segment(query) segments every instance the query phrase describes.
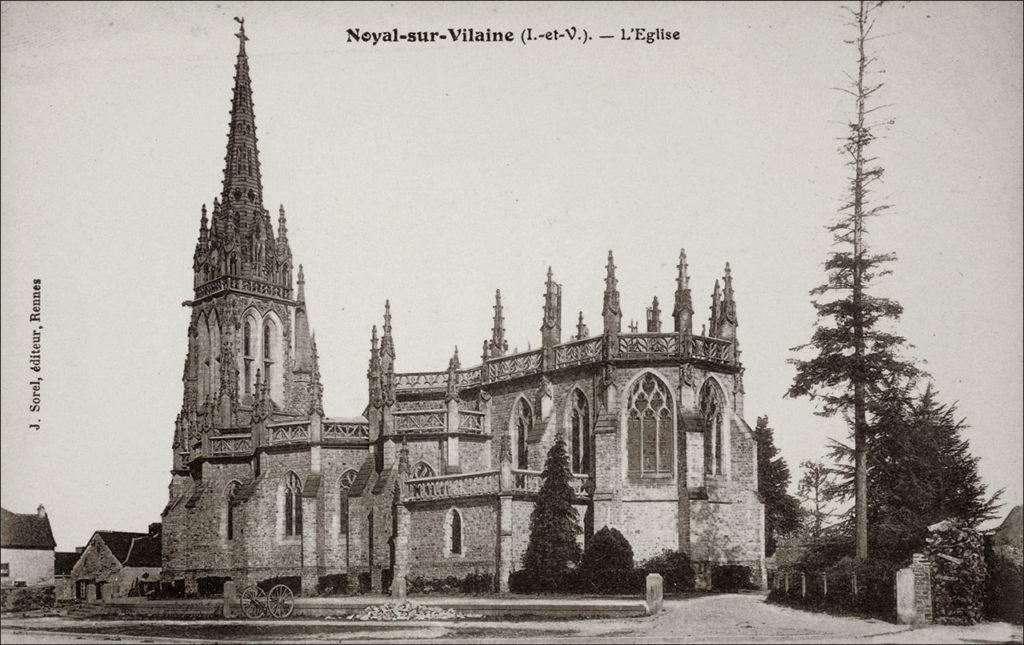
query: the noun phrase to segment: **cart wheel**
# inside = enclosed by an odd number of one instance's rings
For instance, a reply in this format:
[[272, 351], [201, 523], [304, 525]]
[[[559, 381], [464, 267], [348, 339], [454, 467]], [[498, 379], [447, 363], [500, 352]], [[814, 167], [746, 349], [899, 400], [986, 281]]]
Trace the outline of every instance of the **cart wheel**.
[[256, 586], [250, 586], [245, 589], [240, 597], [240, 602], [241, 610], [244, 616], [250, 619], [257, 619], [263, 617], [267, 612], [267, 595], [263, 590]]
[[294, 606], [294, 599], [293, 594], [290, 588], [283, 584], [278, 584], [269, 591], [267, 599], [267, 608], [270, 615], [276, 618], [288, 618], [292, 613]]

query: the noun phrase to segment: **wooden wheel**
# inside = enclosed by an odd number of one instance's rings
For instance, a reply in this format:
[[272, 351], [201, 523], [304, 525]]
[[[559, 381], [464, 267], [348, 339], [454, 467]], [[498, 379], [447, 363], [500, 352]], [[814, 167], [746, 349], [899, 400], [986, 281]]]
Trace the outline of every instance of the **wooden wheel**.
[[243, 614], [246, 618], [253, 619], [261, 618], [266, 615], [268, 606], [266, 592], [256, 586], [250, 586], [243, 591], [240, 597], [240, 607]]
[[294, 599], [293, 594], [290, 588], [283, 584], [278, 584], [271, 589], [267, 596], [267, 609], [270, 615], [275, 618], [288, 618], [291, 614], [294, 608]]

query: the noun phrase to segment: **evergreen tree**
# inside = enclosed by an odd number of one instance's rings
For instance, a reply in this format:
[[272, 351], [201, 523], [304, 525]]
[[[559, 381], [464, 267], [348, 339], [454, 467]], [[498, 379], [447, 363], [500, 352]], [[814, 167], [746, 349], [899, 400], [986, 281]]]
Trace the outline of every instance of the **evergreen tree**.
[[554, 591], [563, 587], [570, 568], [579, 563], [582, 554], [576, 537], [583, 533], [573, 503], [575, 496], [569, 482], [572, 476], [564, 440], [560, 434], [548, 453], [542, 476], [542, 484], [536, 499], [530, 522], [530, 536], [524, 559], [524, 568], [533, 580], [538, 590]]
[[800, 529], [801, 511], [798, 500], [787, 492], [791, 479], [789, 468], [774, 443], [773, 430], [768, 424], [768, 416], [757, 418], [754, 436], [757, 446], [758, 490], [765, 507], [765, 556], [771, 556], [776, 550], [779, 538]]
[[[869, 455], [868, 483], [872, 491], [870, 543], [874, 549], [884, 550], [887, 558], [901, 561], [924, 547], [929, 525], [949, 519], [961, 522], [972, 528], [996, 516], [1002, 489], [990, 497], [977, 469], [978, 459], [970, 454], [969, 443], [962, 435], [967, 428], [965, 420], [956, 416], [956, 404], [941, 404], [930, 382], [923, 392], [914, 396], [912, 383], [905, 381], [894, 384], [877, 403], [868, 435]], [[846, 500], [855, 492], [852, 468], [853, 452], [848, 445], [833, 441], [832, 453], [839, 467], [840, 479], [837, 488]]]
[[[794, 348], [797, 352], [810, 347], [818, 354], [810, 359], [792, 359], [797, 374], [786, 395], [792, 397], [807, 396], [822, 403], [817, 413], [828, 417], [840, 413], [851, 423], [854, 440], [856, 556], [862, 559], [868, 556], [868, 503], [867, 456], [868, 408], [880, 385], [899, 375], [910, 376], [916, 372], [914, 365], [899, 355], [905, 339], [881, 328], [879, 324], [898, 319], [903, 310], [898, 302], [872, 294], [874, 279], [889, 272], [886, 267], [896, 259], [892, 253], [871, 253], [865, 239], [867, 220], [884, 213], [890, 206], [871, 202], [872, 187], [882, 179], [883, 169], [866, 151], [875, 138], [873, 129], [882, 124], [869, 122], [878, 107], [867, 107], [882, 84], [871, 81], [869, 73], [877, 58], [865, 50], [876, 24], [874, 14], [881, 2], [862, 1], [850, 11], [856, 36], [848, 42], [856, 48], [857, 67], [848, 87], [839, 89], [855, 99], [855, 107], [841, 151], [850, 170], [847, 198], [828, 230], [832, 233], [834, 249], [825, 262], [826, 282], [811, 292], [818, 318], [810, 343]], [[833, 294], [833, 299], [821, 300], [824, 296]]]
[[806, 529], [812, 543], [816, 544], [820, 541], [834, 514], [833, 509], [833, 501], [836, 495], [835, 488], [835, 475], [832, 469], [822, 460], [813, 461], [807, 459], [801, 463], [803, 473], [799, 482], [797, 495], [806, 509]]

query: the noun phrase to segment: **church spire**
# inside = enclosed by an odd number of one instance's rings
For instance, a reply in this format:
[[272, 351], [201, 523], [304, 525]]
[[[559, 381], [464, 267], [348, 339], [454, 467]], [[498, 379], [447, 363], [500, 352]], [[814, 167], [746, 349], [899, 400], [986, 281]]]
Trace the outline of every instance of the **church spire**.
[[395, 352], [392, 334], [391, 314], [390, 301], [386, 300], [385, 305], [383, 331], [380, 347], [380, 352], [385, 372], [389, 366], [393, 366], [395, 358]]
[[500, 289], [496, 290], [492, 331], [492, 337], [489, 343], [489, 356], [493, 358], [504, 356], [508, 349], [508, 344], [505, 335], [503, 309]]
[[711, 314], [709, 324], [708, 335], [712, 337], [719, 337], [719, 326], [721, 315], [721, 290], [719, 281], [716, 279], [712, 296], [712, 303], [710, 309]]
[[254, 209], [262, 212], [262, 190], [248, 61], [245, 44], [248, 39], [245, 33], [244, 19], [235, 17], [240, 26], [236, 36], [239, 40], [239, 49], [236, 61], [230, 123], [223, 181], [222, 200], [225, 206], [244, 207], [251, 214]]
[[308, 314], [305, 302], [304, 289], [305, 282], [303, 268], [300, 263], [297, 282], [298, 287], [297, 304], [295, 311], [294, 340], [294, 372], [308, 374], [312, 372], [313, 351], [310, 331]]
[[718, 337], [731, 340], [735, 340], [736, 336], [736, 328], [738, 324], [736, 313], [736, 306], [732, 280], [731, 269], [728, 261], [724, 268], [722, 302], [720, 307], [719, 316], [719, 320], [717, 326]]
[[604, 298], [602, 313], [604, 320], [604, 332], [617, 334], [621, 332], [621, 313], [619, 295], [617, 288], [617, 280], [615, 274], [616, 267], [614, 263], [613, 252], [609, 250], [606, 271]]
[[677, 284], [675, 295], [675, 306], [673, 312], [673, 316], [675, 320], [675, 332], [692, 335], [692, 325], [693, 309], [691, 293], [689, 283], [688, 268], [685, 249], [681, 249], [679, 258]]

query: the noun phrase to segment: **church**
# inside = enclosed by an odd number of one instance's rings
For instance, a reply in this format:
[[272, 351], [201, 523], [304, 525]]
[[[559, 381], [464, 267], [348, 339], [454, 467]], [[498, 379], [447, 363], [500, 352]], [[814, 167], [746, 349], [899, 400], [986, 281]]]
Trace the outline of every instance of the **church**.
[[614, 256], [608, 253], [600, 332], [591, 333], [581, 320], [563, 335], [561, 287], [548, 270], [538, 350], [508, 352], [500, 291], [494, 295], [493, 325], [476, 358], [453, 354], [446, 368], [431, 372], [399, 372], [389, 304], [370, 339], [366, 408], [360, 416], [328, 416], [324, 410], [317, 340], [310, 332], [302, 270], [291, 254], [284, 206], [275, 226], [264, 204], [244, 23], [240, 30], [222, 191], [209, 212], [203, 205], [193, 260], [194, 285], [184, 367], [182, 408], [175, 422], [169, 500], [162, 514], [162, 580], [194, 596], [207, 581], [231, 579], [243, 586], [278, 578], [299, 579], [303, 594], [313, 594], [327, 580], [345, 580], [348, 589], [388, 590], [393, 580], [490, 574], [498, 591], [507, 591], [510, 573], [520, 568], [546, 453], [560, 435], [566, 442], [584, 543], [602, 526], [615, 527], [630, 541], [638, 563], [667, 549], [688, 552], [703, 585], [716, 565], [735, 564], [751, 567], [753, 584], [764, 586], [764, 509], [757, 492], [756, 443], [743, 414], [743, 373], [738, 342], [736, 305], [729, 265], [712, 293], [710, 319], [696, 335], [685, 251], [680, 253], [671, 321], [664, 324], [657, 297], [647, 309], [645, 329], [623, 328]]

